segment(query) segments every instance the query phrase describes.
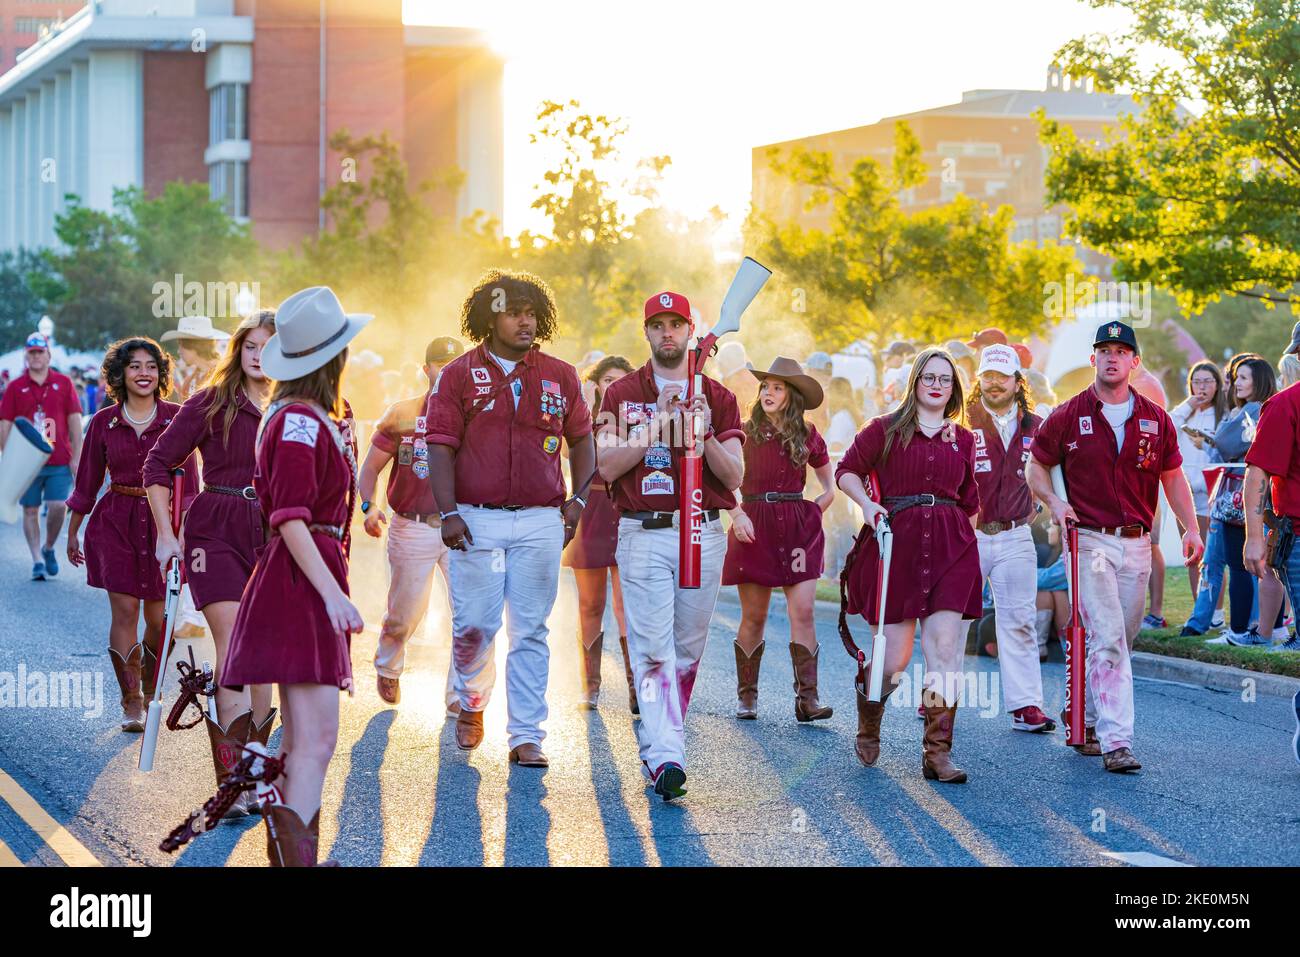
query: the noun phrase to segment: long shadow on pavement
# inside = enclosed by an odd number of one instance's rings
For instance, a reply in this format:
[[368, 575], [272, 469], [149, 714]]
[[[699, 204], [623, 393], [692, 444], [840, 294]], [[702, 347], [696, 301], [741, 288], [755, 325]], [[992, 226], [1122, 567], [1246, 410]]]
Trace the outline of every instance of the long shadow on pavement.
[[640, 838], [626, 806], [621, 781], [613, 755], [613, 743], [598, 711], [587, 712], [588, 727], [587, 736], [592, 782], [597, 807], [601, 816], [610, 866], [644, 866], [646, 862]]
[[435, 810], [427, 841], [419, 860], [419, 866], [481, 866], [484, 861], [482, 823], [478, 803], [481, 775], [468, 761], [468, 754], [460, 751], [455, 742], [454, 723], [449, 721], [444, 727], [439, 757], [438, 774], [435, 783]]
[[378, 866], [381, 862], [384, 844], [382, 805], [378, 777], [389, 742], [390, 729], [396, 717], [395, 709], [386, 709], [376, 714], [368, 723], [364, 732], [351, 749], [351, 764], [338, 811], [338, 831], [329, 853], [321, 856], [321, 860], [332, 858], [345, 861], [348, 866]]
[[506, 821], [503, 858], [506, 866], [523, 866], [544, 867], [550, 865], [548, 843], [552, 818], [543, 803], [547, 793], [544, 781], [545, 769], [525, 768], [511, 763], [508, 774], [506, 797]]

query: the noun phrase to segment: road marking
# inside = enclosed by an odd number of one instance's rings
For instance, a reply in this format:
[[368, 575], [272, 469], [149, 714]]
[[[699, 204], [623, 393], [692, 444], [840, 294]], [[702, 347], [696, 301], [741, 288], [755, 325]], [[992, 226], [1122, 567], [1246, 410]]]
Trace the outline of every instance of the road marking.
[[0, 769], [0, 800], [4, 800], [68, 866], [101, 866], [100, 862], [64, 827], [56, 821], [11, 777]]
[[22, 863], [3, 841], [0, 841], [0, 868], [7, 867], [24, 867]]
[[1191, 867], [1192, 865], [1145, 851], [1139, 852], [1103, 852], [1105, 857], [1112, 858], [1132, 866], [1143, 867]]

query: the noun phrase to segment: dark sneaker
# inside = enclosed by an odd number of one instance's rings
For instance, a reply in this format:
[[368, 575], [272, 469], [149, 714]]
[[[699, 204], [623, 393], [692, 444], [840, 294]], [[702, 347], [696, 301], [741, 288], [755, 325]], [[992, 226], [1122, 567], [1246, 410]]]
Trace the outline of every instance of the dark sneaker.
[[1187, 625], [1184, 625], [1180, 632], [1179, 637], [1185, 637], [1202, 636], [1203, 633]]
[[42, 581], [46, 580], [45, 566], [43, 562], [36, 562], [33, 566], [31, 576], [31, 581]]
[[1054, 731], [1056, 726], [1054, 722], [1044, 714], [1038, 706], [1028, 706], [1012, 711], [1013, 729], [1033, 733], [1044, 733]]
[[1164, 617], [1151, 614], [1146, 614], [1142, 620], [1142, 627], [1150, 629], [1162, 629], [1168, 627], [1167, 621]]
[[1129, 748], [1122, 747], [1102, 754], [1105, 768], [1108, 772], [1124, 773], [1138, 770], [1142, 767]]
[[663, 797], [665, 803], [681, 797], [687, 793], [684, 787], [686, 780], [686, 775], [684, 771], [679, 765], [670, 762], [662, 766], [654, 781], [654, 791]]
[[1227, 644], [1237, 647], [1265, 647], [1271, 645], [1271, 638], [1266, 638], [1259, 633], [1257, 627], [1252, 627], [1247, 633], [1236, 633], [1231, 631], [1227, 632]]
[[57, 576], [59, 571], [59, 567], [54, 549], [42, 549], [42, 556], [44, 560], [45, 570], [46, 576], [50, 578]]

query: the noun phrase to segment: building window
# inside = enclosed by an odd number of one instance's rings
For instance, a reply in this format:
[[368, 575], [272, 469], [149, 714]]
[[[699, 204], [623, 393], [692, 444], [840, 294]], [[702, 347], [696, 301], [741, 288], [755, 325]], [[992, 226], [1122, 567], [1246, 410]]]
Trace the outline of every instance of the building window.
[[21, 34], [39, 34], [43, 28], [52, 28], [60, 22], [58, 18], [26, 17], [15, 17], [14, 22], [14, 32]]
[[247, 84], [238, 83], [220, 84], [210, 90], [209, 135], [209, 145], [215, 145], [225, 140], [248, 140], [247, 107]]
[[213, 200], [222, 204], [224, 210], [229, 216], [239, 219], [248, 218], [247, 179], [247, 163], [242, 161], [224, 161], [213, 164], [209, 167], [210, 193]]

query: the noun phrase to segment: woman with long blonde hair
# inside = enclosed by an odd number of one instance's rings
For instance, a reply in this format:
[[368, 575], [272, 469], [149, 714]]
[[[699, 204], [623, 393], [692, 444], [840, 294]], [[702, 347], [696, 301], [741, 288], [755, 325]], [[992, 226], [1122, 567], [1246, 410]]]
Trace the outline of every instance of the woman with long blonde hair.
[[[172, 557], [180, 556], [194, 602], [206, 620], [216, 648], [217, 722], [205, 716], [218, 784], [229, 774], [245, 742], [253, 738], [266, 745], [275, 717], [269, 684], [236, 692], [220, 686], [231, 633], [244, 588], [251, 575], [258, 551], [265, 543], [262, 515], [253, 489], [255, 439], [271, 383], [260, 367], [261, 349], [275, 332], [275, 311], [263, 309], [242, 322], [228, 342], [226, 350], [199, 391], [190, 396], [153, 448], [145, 464], [144, 481], [158, 533], [155, 556], [164, 569]], [[184, 520], [182, 541], [172, 533], [170, 524], [171, 470], [197, 450], [202, 456], [202, 489]], [[242, 796], [227, 816], [240, 817], [257, 808]], [[186, 474], [188, 489], [199, 492], [199, 475]]]
[[[964, 783], [967, 775], [950, 761], [954, 722], [963, 669], [964, 621], [981, 617], [980, 562], [974, 528], [980, 500], [974, 474], [974, 436], [963, 425], [963, 391], [953, 358], [938, 347], [923, 350], [913, 362], [903, 402], [896, 412], [873, 418], [858, 434], [836, 470], [837, 484], [862, 510], [866, 523], [847, 562], [847, 612], [862, 615], [874, 626], [879, 619], [877, 576], [879, 553], [873, 531], [880, 516], [887, 516], [893, 533], [893, 552], [884, 618], [887, 644], [881, 702], [868, 700], [869, 666], [856, 689], [859, 721], [855, 750], [863, 765], [872, 766], [880, 754], [880, 726], [886, 702], [911, 658], [913, 638], [919, 622], [926, 669], [921, 697], [925, 722], [922, 769], [924, 777], [946, 783]], [[866, 487], [874, 473], [881, 499], [873, 500]]]

